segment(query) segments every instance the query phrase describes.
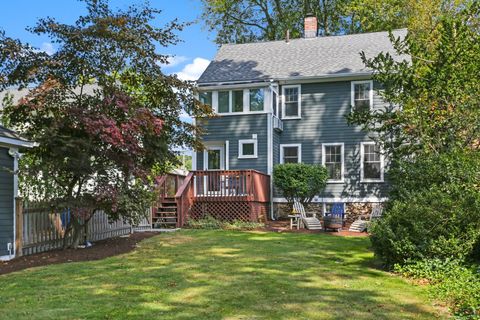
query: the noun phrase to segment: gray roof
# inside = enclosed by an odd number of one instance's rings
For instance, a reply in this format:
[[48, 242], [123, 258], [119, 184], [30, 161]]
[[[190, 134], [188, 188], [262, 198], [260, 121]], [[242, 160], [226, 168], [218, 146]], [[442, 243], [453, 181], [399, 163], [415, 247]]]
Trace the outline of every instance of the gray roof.
[[[210, 83], [223, 82], [259, 81], [271, 79], [285, 79], [299, 77], [315, 77], [356, 73], [364, 73], [368, 72], [360, 57], [360, 52], [364, 51], [367, 57], [373, 57], [382, 52], [389, 52], [395, 56], [393, 48], [388, 36], [388, 32], [376, 32], [350, 35], [295, 39], [288, 41], [276, 41], [241, 44], [227, 44], [222, 46], [214, 59], [207, 68], [197, 82], [200, 85]], [[406, 29], [392, 31], [396, 37], [403, 37], [408, 33]]]
[[0, 125], [0, 137], [14, 139], [24, 141], [29, 141], [23, 138], [17, 133], [5, 127]]

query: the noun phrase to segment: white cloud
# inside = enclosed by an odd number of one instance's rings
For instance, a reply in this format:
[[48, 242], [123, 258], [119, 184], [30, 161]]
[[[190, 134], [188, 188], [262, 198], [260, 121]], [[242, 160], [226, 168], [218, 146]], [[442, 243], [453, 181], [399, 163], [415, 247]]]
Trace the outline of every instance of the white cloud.
[[52, 55], [56, 51], [53, 46], [52, 43], [46, 42], [42, 43], [42, 44], [40, 48], [40, 51], [42, 51], [49, 55]]
[[182, 56], [171, 56], [166, 60], [168, 60], [168, 64], [162, 64], [162, 67], [165, 68], [170, 68], [175, 67], [183, 63], [188, 60], [188, 57]]
[[177, 74], [178, 77], [183, 80], [197, 80], [203, 72], [206, 69], [210, 62], [209, 60], [202, 58], [198, 57], [194, 59], [192, 63], [188, 64], [179, 72]]

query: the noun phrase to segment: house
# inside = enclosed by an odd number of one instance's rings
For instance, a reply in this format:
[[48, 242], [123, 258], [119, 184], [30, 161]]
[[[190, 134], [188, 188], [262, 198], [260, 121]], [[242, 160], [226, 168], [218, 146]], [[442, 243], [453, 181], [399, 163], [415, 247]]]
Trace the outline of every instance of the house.
[[15, 225], [16, 221], [16, 211], [15, 200], [18, 195], [18, 178], [17, 174], [19, 154], [19, 149], [24, 148], [32, 147], [33, 143], [22, 138], [14, 132], [0, 125], [0, 260], [9, 260], [15, 257], [15, 250], [16, 230]]
[[[384, 108], [385, 104], [377, 93], [379, 85], [372, 81], [372, 71], [367, 69], [361, 59], [360, 52], [364, 51], [367, 57], [373, 57], [383, 51], [395, 55], [387, 32], [321, 37], [317, 37], [315, 17], [305, 17], [305, 37], [300, 39], [240, 44], [228, 44], [221, 46], [215, 58], [197, 81], [200, 101], [212, 106], [217, 117], [195, 120], [206, 131], [203, 140], [206, 147], [205, 151], [194, 153], [193, 169], [211, 171], [252, 169], [270, 176], [275, 165], [290, 162], [319, 163], [325, 165], [329, 173], [327, 188], [313, 199], [313, 207], [317, 207], [318, 212], [328, 213], [333, 203], [343, 203], [347, 214], [358, 214], [368, 210], [371, 204], [386, 201], [388, 185], [385, 179], [385, 159], [368, 135], [358, 127], [348, 125], [345, 117], [353, 108]], [[269, 213], [272, 218], [288, 213], [282, 194], [271, 185], [271, 192]], [[406, 36], [406, 30], [395, 30], [394, 36]]]

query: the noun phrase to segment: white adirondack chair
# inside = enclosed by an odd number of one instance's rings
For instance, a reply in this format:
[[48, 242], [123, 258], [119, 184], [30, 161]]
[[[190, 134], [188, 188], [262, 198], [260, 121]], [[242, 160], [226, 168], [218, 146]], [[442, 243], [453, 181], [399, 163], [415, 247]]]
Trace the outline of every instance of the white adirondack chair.
[[311, 230], [318, 230], [322, 229], [321, 223], [319, 219], [315, 216], [315, 214], [314, 213], [312, 217], [307, 217], [307, 214], [304, 207], [299, 201], [295, 200], [293, 206], [293, 213], [295, 214], [299, 214], [301, 223], [308, 229]]
[[383, 208], [382, 206], [378, 204], [374, 204], [372, 207], [372, 211], [370, 217], [370, 221], [381, 218], [383, 212]]

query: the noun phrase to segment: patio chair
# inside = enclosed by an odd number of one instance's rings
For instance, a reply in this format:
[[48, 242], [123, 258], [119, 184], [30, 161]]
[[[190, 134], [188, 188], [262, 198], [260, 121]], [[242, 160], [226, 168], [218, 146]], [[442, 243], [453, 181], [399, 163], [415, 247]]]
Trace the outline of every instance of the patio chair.
[[344, 209], [344, 204], [342, 203], [334, 203], [331, 210], [330, 215], [324, 217], [324, 230], [331, 229], [338, 231], [342, 229], [345, 214]]
[[297, 200], [295, 200], [293, 206], [293, 213], [295, 214], [299, 214], [300, 216], [300, 221], [305, 227], [306, 228], [310, 230], [319, 230], [322, 228], [321, 225], [321, 221], [314, 215], [316, 214], [312, 214], [312, 217], [307, 217], [307, 214], [303, 205]]
[[374, 204], [372, 207], [372, 211], [370, 217], [370, 221], [372, 221], [381, 218], [381, 217], [383, 213], [383, 207], [379, 204]]

